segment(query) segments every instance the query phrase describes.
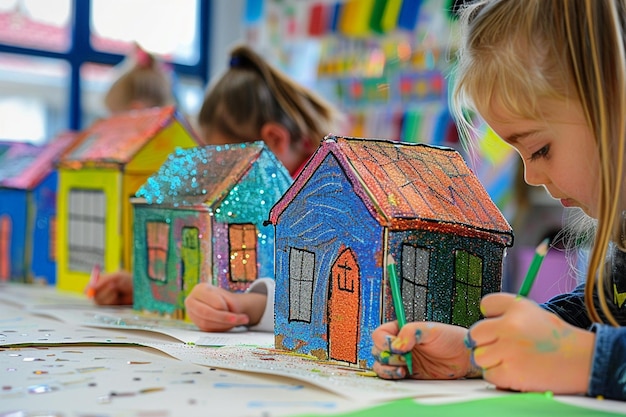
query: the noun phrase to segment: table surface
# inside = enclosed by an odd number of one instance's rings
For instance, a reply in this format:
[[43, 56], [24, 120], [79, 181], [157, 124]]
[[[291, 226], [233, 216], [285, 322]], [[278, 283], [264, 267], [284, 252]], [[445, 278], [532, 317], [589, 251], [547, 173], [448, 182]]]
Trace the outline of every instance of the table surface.
[[273, 350], [273, 334], [241, 331], [216, 334], [200, 332], [190, 323], [141, 314], [127, 307], [117, 308], [98, 307], [81, 294], [63, 293], [51, 287], [2, 283], [0, 290], [0, 417], [53, 416], [74, 417], [117, 416], [158, 417], [177, 416], [276, 417], [424, 415], [435, 416], [541, 416], [565, 415], [572, 416], [626, 415], [626, 403], [575, 396], [555, 396], [538, 393], [523, 394], [498, 391], [483, 380], [435, 381], [386, 381], [373, 376], [371, 372], [318, 361], [311, 357]]

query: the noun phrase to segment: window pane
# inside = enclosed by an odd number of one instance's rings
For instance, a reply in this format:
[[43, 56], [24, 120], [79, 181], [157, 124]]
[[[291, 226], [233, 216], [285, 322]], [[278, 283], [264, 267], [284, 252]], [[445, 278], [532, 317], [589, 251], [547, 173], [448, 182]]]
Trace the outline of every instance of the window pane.
[[131, 48], [133, 42], [137, 42], [146, 50], [173, 62], [189, 65], [195, 65], [198, 61], [197, 47], [198, 43], [198, 0], [161, 0], [157, 2], [150, 0], [93, 0], [91, 14], [91, 27], [92, 33], [91, 42], [94, 49], [114, 53], [126, 54]]
[[5, 139], [27, 141], [35, 143], [41, 143], [49, 140], [67, 127], [67, 96], [67, 87], [70, 71], [69, 65], [63, 61], [52, 59], [20, 56], [11, 54], [0, 54], [0, 138]]
[[108, 116], [108, 112], [104, 104], [104, 96], [117, 74], [115, 67], [104, 65], [89, 63], [84, 63], [80, 69], [81, 100], [82, 108], [82, 123], [85, 127], [90, 125], [97, 119]]
[[70, 0], [0, 0], [0, 43], [24, 47], [56, 51], [67, 51], [70, 44], [69, 25], [71, 8]]

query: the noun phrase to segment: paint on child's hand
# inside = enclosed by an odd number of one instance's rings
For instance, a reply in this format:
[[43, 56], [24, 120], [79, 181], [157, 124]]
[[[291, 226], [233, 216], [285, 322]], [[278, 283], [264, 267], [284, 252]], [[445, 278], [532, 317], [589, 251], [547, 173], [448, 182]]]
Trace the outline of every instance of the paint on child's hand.
[[484, 354], [485, 349], [481, 347], [473, 349], [470, 357], [471, 361], [471, 363], [473, 366], [480, 367], [476, 362], [476, 358], [481, 355]]
[[388, 347], [387, 350], [390, 351], [392, 350], [392, 345], [394, 338], [390, 335], [386, 335], [385, 337], [387, 344]]
[[391, 352], [394, 353], [403, 353], [407, 351], [406, 347], [409, 341], [403, 338], [396, 338], [391, 344]]
[[415, 332], [415, 340], [416, 344], [419, 344], [421, 340], [422, 336], [422, 331], [421, 329], [417, 329]]
[[469, 349], [471, 349], [475, 347], [475, 342], [473, 341], [469, 332], [467, 332], [464, 338], [464, 342], [465, 346]]
[[375, 360], [382, 364], [386, 365], [389, 364], [390, 356], [391, 358], [391, 353], [388, 351], [382, 351], [374, 354]]

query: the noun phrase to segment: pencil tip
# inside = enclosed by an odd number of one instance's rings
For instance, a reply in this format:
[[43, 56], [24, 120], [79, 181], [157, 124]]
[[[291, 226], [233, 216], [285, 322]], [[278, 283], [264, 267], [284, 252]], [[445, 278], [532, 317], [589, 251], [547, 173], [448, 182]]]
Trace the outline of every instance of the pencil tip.
[[387, 263], [388, 265], [393, 264], [395, 264], [395, 261], [392, 255], [390, 254], [388, 254], [387, 257]]
[[548, 237], [543, 240], [537, 248], [536, 251], [537, 254], [544, 256], [546, 255], [549, 249], [551, 239]]

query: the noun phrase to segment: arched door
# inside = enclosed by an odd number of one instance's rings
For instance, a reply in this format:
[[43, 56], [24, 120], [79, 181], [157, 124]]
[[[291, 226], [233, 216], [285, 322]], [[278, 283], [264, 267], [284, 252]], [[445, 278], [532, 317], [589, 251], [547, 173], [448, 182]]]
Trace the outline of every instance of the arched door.
[[339, 256], [331, 269], [331, 278], [328, 308], [328, 321], [329, 359], [343, 361], [351, 363], [357, 363], [357, 352], [360, 322], [360, 269], [352, 249], [346, 249]]

